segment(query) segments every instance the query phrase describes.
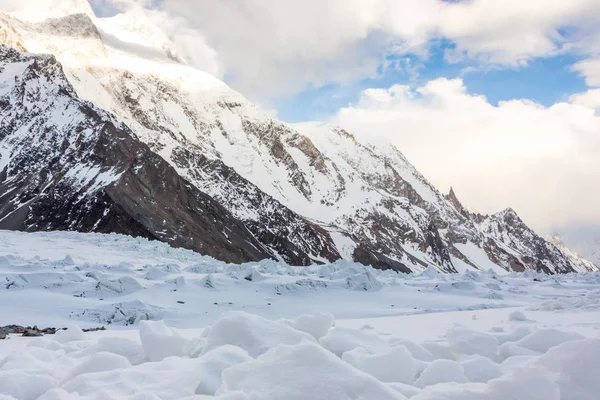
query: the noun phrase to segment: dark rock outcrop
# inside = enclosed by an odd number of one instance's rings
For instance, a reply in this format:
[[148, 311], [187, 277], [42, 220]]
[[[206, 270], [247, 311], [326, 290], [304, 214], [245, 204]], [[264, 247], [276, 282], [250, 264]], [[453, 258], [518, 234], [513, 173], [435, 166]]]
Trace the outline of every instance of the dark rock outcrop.
[[113, 232], [162, 240], [177, 246], [189, 248], [228, 262], [240, 262], [272, 258], [273, 254], [258, 241], [245, 225], [209, 196], [199, 190], [177, 174], [173, 167], [139, 141], [127, 127], [114, 121], [109, 115], [90, 104], [79, 100], [63, 74], [61, 67], [52, 56], [41, 56], [22, 53], [0, 46], [0, 63], [4, 66], [10, 64], [23, 66], [12, 76], [2, 75], [4, 87], [11, 87], [2, 96], [5, 105], [0, 111], [0, 145], [5, 149], [2, 154], [2, 179], [0, 183], [0, 229], [17, 229], [26, 231], [63, 230]]

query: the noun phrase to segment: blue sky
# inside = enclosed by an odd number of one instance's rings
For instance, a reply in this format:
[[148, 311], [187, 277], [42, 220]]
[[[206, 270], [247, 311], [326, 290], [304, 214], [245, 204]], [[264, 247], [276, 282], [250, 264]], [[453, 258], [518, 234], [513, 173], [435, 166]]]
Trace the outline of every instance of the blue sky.
[[300, 122], [310, 120], [325, 120], [342, 107], [356, 103], [362, 91], [368, 88], [387, 88], [395, 84], [412, 85], [416, 87], [436, 78], [462, 78], [470, 94], [483, 95], [493, 104], [513, 99], [528, 99], [548, 107], [558, 102], [567, 101], [572, 94], [585, 92], [587, 88], [584, 78], [571, 68], [580, 58], [571, 54], [530, 60], [526, 66], [513, 68], [500, 66], [482, 67], [472, 62], [450, 63], [444, 59], [444, 50], [448, 44], [440, 43], [431, 48], [429, 58], [425, 60], [410, 55], [395, 59], [399, 68], [388, 68], [375, 78], [363, 80], [346, 85], [332, 84], [317, 88], [309, 88], [297, 94], [276, 98], [268, 105], [278, 111], [278, 117], [288, 122]]
[[[386, 59], [387, 67], [380, 65], [376, 75], [373, 70], [367, 75], [376, 77], [365, 78], [361, 73], [341, 83], [337, 77], [317, 76], [318, 86], [314, 86], [310, 77], [298, 78], [302, 82], [291, 90], [285, 90], [276, 94], [247, 89], [248, 85], [238, 85], [239, 80], [263, 80], [273, 75], [267, 62], [262, 75], [243, 77], [244, 71], [238, 67], [248, 61], [242, 56], [228, 60], [226, 51], [221, 55], [219, 45], [231, 39], [216, 32], [212, 42], [208, 39], [208, 45], [214, 47], [223, 66], [220, 77], [247, 96], [262, 105], [276, 111], [279, 118], [288, 122], [328, 119], [341, 108], [356, 103], [362, 91], [369, 88], [388, 88], [396, 84], [410, 85], [417, 87], [437, 78], [461, 78], [470, 94], [485, 95], [491, 104], [497, 105], [499, 101], [515, 99], [527, 99], [548, 106], [568, 99], [572, 94], [585, 92], [588, 88], [583, 77], [571, 67], [586, 56], [578, 52], [563, 52], [559, 55], [553, 55], [551, 50], [539, 56], [527, 56], [519, 67], [498, 63], [483, 63], [476, 58], [465, 57], [461, 62], [449, 63], [444, 56], [446, 50], [455, 48], [457, 43], [442, 35], [429, 41], [425, 47], [427, 56], [423, 56], [423, 46], [419, 47], [420, 55], [405, 53], [390, 56]], [[109, 0], [91, 0], [97, 14], [101, 16], [112, 16], [118, 11]], [[183, 0], [171, 0], [164, 3], [162, 8], [176, 15], [193, 7]], [[199, 18], [198, 22], [191, 16], [191, 30], [196, 30], [210, 40], [212, 31], [219, 31]], [[557, 35], [567, 38], [572, 32], [557, 22], [554, 35], [541, 28], [533, 34], [541, 37]], [[267, 25], [271, 23], [267, 15], [264, 21], [257, 21], [241, 28], [243, 35], [251, 36], [259, 30], [261, 24]], [[234, 9], [228, 8], [224, 17], [232, 18], [231, 22], [224, 21], [223, 25], [235, 26], [251, 18], [247, 15], [234, 16]], [[288, 65], [301, 60], [294, 59], [293, 54], [284, 63], [283, 67], [289, 67], [289, 79], [295, 79], [299, 72]], [[196, 2], [206, 7], [203, 14], [215, 13], [214, 19], [218, 19], [218, 6], [210, 7], [210, 2]], [[324, 30], [321, 35], [337, 35], [333, 21], [330, 30]], [[272, 31], [265, 37], [257, 36], [253, 43], [259, 43], [273, 35]], [[517, 18], [510, 12], [502, 11], [508, 14], [505, 18], [508, 22], [507, 27], [511, 27], [510, 18]], [[268, 54], [256, 54], [259, 65]], [[134, 4], [137, 0], [120, 0], [120, 4]], [[332, 58], [351, 50], [341, 48], [340, 54], [332, 54]], [[155, 10], [162, 0], [152, 0]], [[306, 33], [289, 31], [286, 36]], [[446, 3], [459, 3], [459, 0], [442, 0]], [[582, 8], [581, 15], [591, 12], [586, 8]], [[473, 8], [483, 1], [478, 0], [473, 2]], [[228, 46], [228, 51], [237, 51], [234, 46]], [[494, 41], [498, 37], [486, 37], [487, 40]], [[558, 47], [561, 39], [553, 39]], [[316, 60], [309, 68], [324, 60]], [[422, 4], [435, 2], [435, 0], [426, 0]], [[495, 24], [494, 17], [490, 17], [490, 23]], [[275, 10], [273, 17], [280, 19]], [[473, 29], [465, 23], [466, 30]], [[260, 4], [267, 4], [271, 0], [266, 0]], [[273, 45], [288, 45], [284, 42]], [[281, 61], [274, 60], [273, 66]], [[336, 0], [326, 0], [334, 4]], [[524, 35], [531, 34], [526, 29]], [[518, 43], [508, 45], [518, 47]], [[178, 3], [185, 6], [177, 8]], [[517, 35], [515, 42], [521, 40]], [[236, 32], [232, 29], [234, 39]], [[400, 41], [408, 39], [403, 36]]]

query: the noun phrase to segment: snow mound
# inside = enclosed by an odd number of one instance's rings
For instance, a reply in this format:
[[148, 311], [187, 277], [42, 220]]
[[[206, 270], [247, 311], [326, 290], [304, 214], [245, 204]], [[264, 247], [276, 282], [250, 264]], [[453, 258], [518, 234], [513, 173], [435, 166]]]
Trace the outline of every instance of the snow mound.
[[187, 354], [189, 342], [180, 336], [178, 332], [173, 329], [166, 326], [163, 321], [141, 321], [139, 327], [139, 333], [142, 346], [148, 359], [154, 362], [160, 361], [167, 357], [175, 356], [176, 357], [181, 357]]
[[423, 388], [441, 383], [453, 382], [460, 383], [464, 383], [469, 382], [464, 372], [464, 368], [460, 363], [450, 360], [435, 360], [426, 367], [416, 381], [415, 386]]
[[381, 349], [385, 349], [390, 347], [385, 341], [376, 335], [361, 331], [345, 328], [335, 327], [328, 332], [328, 334], [320, 339], [319, 342], [323, 347], [340, 357], [346, 352], [350, 351], [356, 348], [361, 347], [371, 353], [374, 353]]
[[515, 311], [509, 314], [509, 320], [514, 321], [528, 321], [527, 317], [521, 312], [519, 311]]
[[461, 353], [470, 355], [477, 354], [490, 358], [496, 354], [498, 350], [498, 342], [496, 338], [489, 334], [478, 332], [459, 326], [455, 326], [449, 330], [446, 336], [449, 344]]
[[196, 394], [213, 396], [222, 385], [222, 371], [234, 365], [252, 360], [248, 353], [241, 348], [229, 345], [224, 345], [208, 352], [200, 357], [201, 364], [198, 364], [195, 373], [197, 373], [201, 380], [195, 390]]
[[101, 337], [97, 342], [79, 352], [72, 355], [75, 357], [83, 357], [90, 356], [96, 353], [111, 353], [125, 357], [132, 365], [137, 365], [147, 361], [146, 353], [140, 342], [128, 338], [112, 337]]
[[220, 393], [225, 393], [229, 391], [241, 390], [253, 399], [286, 400], [335, 400], [398, 400], [406, 398], [369, 375], [357, 370], [334, 355], [313, 343], [304, 342], [295, 346], [279, 346], [275, 347], [254, 361], [236, 365], [223, 371], [223, 386]]
[[317, 340], [326, 335], [333, 326], [335, 322], [334, 316], [330, 313], [317, 313], [309, 315], [302, 315], [293, 319], [285, 319], [281, 321], [299, 331], [307, 333], [313, 336]]
[[537, 361], [536, 365], [549, 371], [555, 376], [560, 392], [560, 400], [592, 400], [597, 399], [600, 393], [600, 379], [598, 379], [598, 368], [588, 368], [592, 366], [598, 367], [600, 363], [600, 340], [596, 339], [589, 339], [572, 341], [555, 347], [550, 350]]
[[499, 378], [502, 374], [501, 366], [486, 357], [480, 356], [473, 356], [461, 362], [465, 376], [472, 382], [478, 382], [485, 383], [493, 379]]
[[[358, 352], [352, 351], [344, 353], [342, 358], [360, 370], [374, 377], [383, 382], [396, 382], [406, 384], [413, 384], [417, 375], [423, 367], [423, 363], [414, 359], [412, 355], [405, 346], [401, 345], [392, 349], [375, 354], [366, 354], [363, 352]], [[358, 348], [354, 350], [362, 350], [362, 348]]]
[[353, 290], [372, 291], [376, 291], [381, 289], [383, 285], [379, 282], [372, 272], [368, 270], [356, 275], [346, 278], [346, 285], [349, 289]]
[[514, 343], [518, 346], [538, 352], [542, 353], [546, 352], [551, 348], [566, 342], [583, 339], [584, 337], [579, 334], [571, 332], [566, 332], [554, 329], [542, 329], [534, 332]]
[[65, 380], [70, 380], [77, 376], [85, 374], [101, 372], [129, 368], [131, 365], [128, 359], [122, 356], [116, 354], [105, 352], [99, 352], [91, 355], [83, 363], [79, 365], [70, 372]]
[[21, 400], [36, 399], [57, 385], [57, 380], [51, 376], [34, 372], [25, 372], [16, 370], [14, 371], [0, 371], [0, 389], [2, 392], [0, 396], [6, 396], [10, 399], [17, 399]]
[[215, 324], [207, 330], [205, 344], [203, 350], [205, 353], [224, 345], [233, 345], [241, 348], [247, 351], [250, 356], [254, 358], [264, 353], [272, 347], [281, 344], [297, 344], [304, 340], [315, 341], [312, 335], [295, 329], [285, 323], [276, 321], [270, 321], [261, 317], [242, 312], [229, 312], [222, 315]]
[[411, 353], [414, 358], [418, 360], [429, 362], [434, 360], [435, 356], [429, 351], [422, 346], [411, 341], [403, 339], [398, 340], [391, 340], [390, 343], [394, 346], [400, 345], [405, 346], [407, 350]]

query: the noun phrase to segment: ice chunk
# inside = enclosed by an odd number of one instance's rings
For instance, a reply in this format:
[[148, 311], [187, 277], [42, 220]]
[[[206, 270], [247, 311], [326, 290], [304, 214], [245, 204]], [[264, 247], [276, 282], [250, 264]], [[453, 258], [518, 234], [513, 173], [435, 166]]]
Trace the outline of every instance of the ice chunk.
[[343, 359], [348, 361], [357, 368], [383, 382], [398, 382], [406, 384], [413, 384], [419, 371], [424, 368], [423, 362], [415, 360], [407, 348], [403, 345], [398, 346], [383, 352], [375, 354], [366, 354], [359, 352], [351, 352], [344, 354]]
[[500, 362], [508, 359], [512, 357], [527, 356], [536, 356], [540, 354], [539, 352], [526, 348], [517, 345], [513, 342], [508, 342], [500, 345], [497, 358]]
[[11, 396], [19, 400], [36, 399], [45, 392], [57, 386], [57, 380], [53, 377], [46, 374], [24, 370], [5, 370], [0, 372], [0, 395]]
[[435, 342], [432, 341], [422, 342], [422, 347], [426, 350], [433, 354], [435, 358], [444, 359], [454, 360], [455, 356], [453, 352], [454, 349], [449, 346], [448, 344]]
[[451, 382], [464, 383], [469, 381], [465, 374], [463, 366], [457, 362], [449, 360], [436, 360], [427, 366], [416, 381], [414, 386], [422, 388], [440, 383]]
[[542, 353], [548, 351], [549, 349], [565, 342], [583, 339], [585, 337], [573, 332], [566, 332], [554, 329], [546, 329], [542, 330], [538, 330], [516, 342], [515, 344], [519, 346]]
[[398, 345], [402, 345], [406, 347], [410, 352], [415, 359], [429, 362], [435, 360], [436, 357], [429, 351], [422, 346], [408, 340], [400, 339], [389, 342], [394, 346]]
[[218, 396], [195, 396], [187, 398], [181, 399], [179, 400], [249, 400], [248, 396], [244, 393], [240, 391], [234, 391], [236, 392], [231, 392]]
[[174, 356], [182, 356], [186, 355], [188, 345], [188, 341], [180, 336], [178, 332], [166, 326], [163, 321], [140, 321], [139, 332], [141, 343], [148, 360], [155, 362], [160, 361], [167, 357]]
[[132, 367], [130, 363], [125, 357], [115, 354], [104, 352], [100, 352], [92, 355], [69, 373], [64, 381], [67, 381], [75, 377], [83, 374], [108, 371]]
[[425, 270], [417, 276], [433, 279], [438, 277], [439, 276], [439, 272], [437, 268], [435, 266], [431, 265], [429, 265], [426, 270]]
[[475, 331], [459, 326], [455, 326], [448, 331], [446, 335], [448, 341], [451, 347], [454, 347], [457, 351], [468, 355], [477, 354], [490, 358], [491, 358], [496, 354], [498, 347], [498, 341], [494, 336], [487, 334]]
[[414, 396], [420, 392], [420, 389], [413, 386], [397, 382], [391, 382], [393, 383], [388, 383], [387, 386], [400, 393], [408, 398], [410, 398]]
[[314, 343], [304, 342], [295, 346], [278, 346], [270, 350], [256, 360], [234, 366], [223, 371], [223, 386], [220, 393], [237, 390], [244, 391], [251, 399], [288, 400], [374, 400], [398, 400], [407, 398], [368, 375], [356, 369]]
[[598, 377], [598, 369], [600, 365], [600, 340], [596, 339], [587, 339], [583, 340], [572, 341], [560, 345], [551, 349], [536, 362], [536, 365], [547, 369], [552, 372], [560, 391], [560, 400], [597, 400], [600, 394], [600, 380]]
[[244, 278], [246, 281], [253, 282], [261, 282], [267, 279], [265, 278], [267, 277], [263, 276], [259, 271], [253, 268], [252, 269], [244, 274]]
[[205, 288], [211, 289], [215, 288], [214, 278], [213, 278], [212, 274], [208, 274], [198, 282], [198, 285]]
[[62, 265], [69, 266], [75, 265], [75, 263], [71, 255], [67, 254], [60, 262]]
[[302, 315], [296, 318], [281, 321], [297, 330], [310, 334], [317, 340], [326, 335], [333, 326], [335, 322], [334, 316], [330, 313], [317, 313], [313, 314]]
[[512, 321], [528, 321], [528, 320], [524, 314], [522, 312], [518, 311], [515, 311], [509, 314], [509, 320]]
[[57, 342], [63, 344], [76, 341], [81, 341], [86, 339], [85, 333], [77, 326], [72, 326], [65, 330], [58, 330], [52, 339]]
[[507, 333], [494, 333], [493, 336], [495, 336], [499, 344], [511, 341], [514, 342], [519, 340], [525, 337], [533, 332], [531, 328], [527, 326], [519, 326]]
[[238, 347], [229, 345], [224, 345], [208, 352], [199, 358], [202, 362], [195, 368], [194, 373], [197, 373], [201, 380], [195, 391], [195, 394], [214, 395], [222, 383], [222, 371], [227, 368], [240, 363], [253, 360], [246, 351]]
[[136, 365], [146, 361], [146, 354], [140, 343], [140, 342], [125, 338], [115, 337], [102, 337], [97, 342], [78, 353], [72, 355], [75, 357], [82, 357], [91, 355], [100, 352], [107, 352], [124, 356], [132, 365]]
[[220, 346], [227, 344], [237, 346], [247, 351], [251, 357], [256, 357], [264, 353], [270, 348], [279, 344], [297, 344], [303, 340], [315, 341], [314, 337], [307, 333], [299, 331], [282, 322], [268, 320], [262, 317], [241, 312], [229, 312], [223, 314], [215, 324], [206, 331], [206, 341], [203, 351], [207, 352]]
[[514, 400], [562, 400], [559, 393], [557, 385], [545, 377], [530, 371], [525, 371], [520, 374], [490, 381], [487, 385], [479, 383], [460, 384], [456, 383], [448, 383], [427, 387], [410, 400]]
[[477, 355], [461, 362], [466, 376], [471, 382], [480, 382], [484, 383], [490, 380], [498, 378], [502, 375], [502, 370], [501, 366], [486, 357]]
[[381, 289], [382, 285], [371, 271], [367, 270], [359, 274], [346, 278], [346, 284], [347, 288], [352, 290], [369, 291], [377, 291]]
[[321, 338], [319, 342], [324, 348], [332, 352], [340, 357], [346, 352], [358, 347], [362, 347], [371, 353], [375, 353], [379, 350], [391, 347], [384, 341], [379, 336], [365, 332], [346, 328], [335, 327], [329, 331], [327, 335]]
[[357, 368], [360, 362], [363, 358], [372, 354], [372, 353], [368, 351], [361, 347], [358, 347], [343, 353], [341, 358], [345, 361]]

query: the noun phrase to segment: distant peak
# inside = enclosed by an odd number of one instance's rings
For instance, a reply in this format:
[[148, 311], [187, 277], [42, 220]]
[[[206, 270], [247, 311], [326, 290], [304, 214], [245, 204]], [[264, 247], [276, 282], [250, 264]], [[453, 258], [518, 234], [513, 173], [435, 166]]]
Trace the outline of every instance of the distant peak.
[[453, 204], [455, 208], [461, 212], [461, 213], [466, 211], [465, 208], [459, 200], [455, 192], [451, 186], [448, 195], [445, 196], [447, 200], [448, 200]]
[[457, 197], [454, 191], [452, 186], [451, 185], [449, 192], [448, 197], [457, 199]]
[[509, 207], [502, 211], [501, 213], [505, 215], [514, 215], [516, 216], [517, 214], [515, 210], [513, 208]]
[[515, 222], [524, 223], [514, 209], [509, 207], [502, 211], [498, 213], [494, 214], [495, 217], [503, 219], [507, 222], [510, 222], [517, 223]]
[[545, 239], [554, 244], [557, 245], [566, 247], [562, 238], [559, 234], [554, 233], [546, 236], [545, 235]]

